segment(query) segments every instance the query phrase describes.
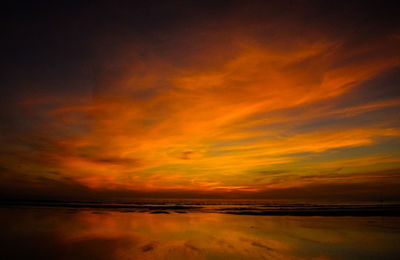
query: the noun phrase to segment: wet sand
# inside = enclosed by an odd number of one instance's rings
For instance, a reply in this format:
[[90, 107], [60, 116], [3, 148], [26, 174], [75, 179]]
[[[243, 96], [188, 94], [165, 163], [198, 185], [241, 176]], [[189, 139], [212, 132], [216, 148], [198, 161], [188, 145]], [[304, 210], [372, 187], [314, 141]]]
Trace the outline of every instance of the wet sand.
[[263, 201], [250, 201], [232, 200], [222, 201], [218, 200], [212, 201], [192, 201], [194, 200], [182, 201], [173, 200], [169, 201], [157, 200], [155, 201], [136, 201], [128, 203], [81, 202], [39, 201], [0, 201], [0, 206], [4, 207], [47, 208], [57, 208], [105, 210], [127, 212], [149, 212], [153, 214], [163, 213], [168, 214], [171, 212], [190, 213], [215, 213], [241, 215], [280, 216], [355, 216], [361, 217], [378, 216], [387, 216], [400, 217], [400, 204], [323, 204], [319, 203], [309, 204], [282, 204], [267, 203]]
[[0, 240], [2, 259], [216, 259], [396, 259], [400, 253], [400, 217], [369, 217], [285, 216], [243, 215], [196, 211], [182, 208], [151, 208], [128, 208], [118, 209], [75, 207], [24, 206], [0, 207]]

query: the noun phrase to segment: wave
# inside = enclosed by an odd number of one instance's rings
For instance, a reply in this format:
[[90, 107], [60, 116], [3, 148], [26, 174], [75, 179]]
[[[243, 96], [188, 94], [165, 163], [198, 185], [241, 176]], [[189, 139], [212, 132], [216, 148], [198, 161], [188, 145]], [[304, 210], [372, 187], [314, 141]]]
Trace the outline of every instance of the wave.
[[52, 200], [32, 201], [22, 201], [10, 200], [0, 201], [0, 206], [5, 207], [39, 207], [62, 208], [77, 209], [100, 210], [111, 210], [123, 212], [145, 212], [154, 214], [189, 213], [214, 213], [244, 215], [285, 216], [400, 216], [400, 204], [392, 203], [383, 204], [383, 203], [299, 203], [281, 202], [273, 202], [262, 200], [187, 200], [137, 200], [126, 202], [120, 202], [82, 201], [56, 201]]

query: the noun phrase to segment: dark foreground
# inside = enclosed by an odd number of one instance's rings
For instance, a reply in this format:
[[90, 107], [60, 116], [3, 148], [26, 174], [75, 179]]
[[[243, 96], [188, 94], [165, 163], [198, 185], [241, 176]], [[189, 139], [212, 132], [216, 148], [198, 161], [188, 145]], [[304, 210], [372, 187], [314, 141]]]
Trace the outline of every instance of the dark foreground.
[[[165, 205], [134, 204], [107, 207], [103, 204], [91, 207], [77, 203], [69, 206], [51, 206], [49, 201], [47, 205], [3, 205], [0, 209], [0, 259], [180, 259], [397, 259], [400, 254], [400, 218], [394, 215], [370, 216], [363, 217], [355, 216], [316, 216], [324, 214], [306, 214], [301, 205], [287, 206], [292, 213], [297, 212], [293, 207], [299, 207], [300, 214], [281, 214], [294, 216], [265, 216], [264, 211], [285, 212], [281, 209], [273, 208], [257, 210], [248, 205], [206, 205], [164, 204]], [[320, 206], [318, 212], [334, 211], [331, 205], [327, 211], [323, 211]], [[308, 205], [308, 213], [315, 210]], [[377, 212], [369, 208], [369, 212]], [[355, 212], [354, 206], [350, 212]]]

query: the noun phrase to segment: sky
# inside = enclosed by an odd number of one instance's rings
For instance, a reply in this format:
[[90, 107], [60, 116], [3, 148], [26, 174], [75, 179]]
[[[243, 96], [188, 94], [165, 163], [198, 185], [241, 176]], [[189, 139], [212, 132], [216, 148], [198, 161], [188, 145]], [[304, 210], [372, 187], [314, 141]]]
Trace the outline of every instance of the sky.
[[46, 199], [117, 199], [152, 198], [246, 198], [310, 200], [370, 200], [400, 201], [400, 25], [396, 7], [385, 1], [229, 1], [138, 1], [52, 2], [39, 1], [28, 3], [8, 3], [2, 12], [2, 50], [0, 88], [0, 195], [4, 198]]

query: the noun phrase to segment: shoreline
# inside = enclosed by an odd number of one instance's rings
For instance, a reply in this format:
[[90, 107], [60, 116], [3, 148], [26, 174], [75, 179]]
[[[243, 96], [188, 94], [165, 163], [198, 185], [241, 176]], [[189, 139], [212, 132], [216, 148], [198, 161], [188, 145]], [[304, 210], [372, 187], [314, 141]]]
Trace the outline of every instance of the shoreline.
[[400, 205], [318, 205], [252, 205], [186, 205], [149, 205], [127, 204], [113, 204], [91, 203], [60, 203], [38, 202], [11, 202], [1, 201], [0, 208], [61, 208], [75, 210], [93, 210], [116, 211], [129, 213], [130, 212], [158, 214], [165, 214], [176, 213], [180, 214], [187, 213], [215, 213], [237, 215], [274, 216], [315, 216], [338, 217], [344, 216], [365, 217], [377, 216], [396, 217], [400, 217]]

